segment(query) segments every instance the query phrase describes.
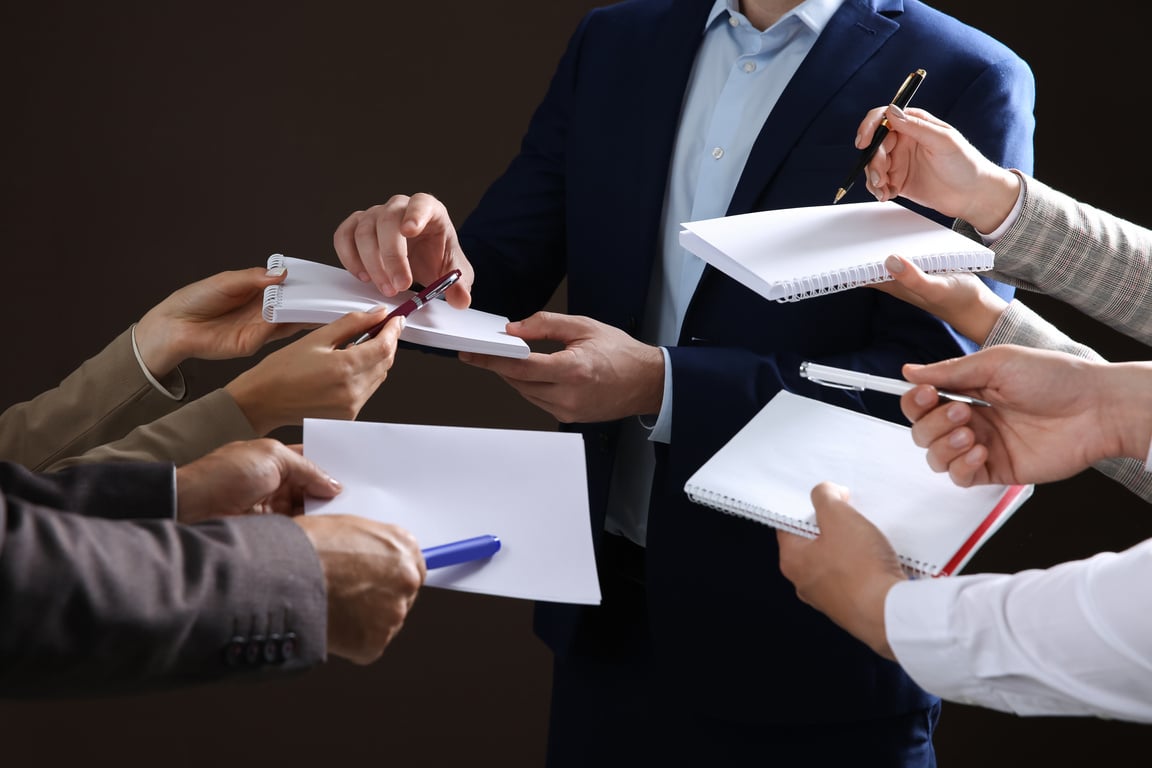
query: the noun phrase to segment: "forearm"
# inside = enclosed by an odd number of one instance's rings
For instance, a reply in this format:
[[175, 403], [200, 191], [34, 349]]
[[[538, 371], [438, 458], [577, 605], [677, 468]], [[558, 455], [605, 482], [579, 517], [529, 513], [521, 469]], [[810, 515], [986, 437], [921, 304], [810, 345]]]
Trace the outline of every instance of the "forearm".
[[[16, 502], [7, 507], [8, 520], [20, 519], [20, 526], [7, 525], [0, 564], [0, 580], [6, 599], [0, 603], [3, 625], [21, 628], [0, 637], [0, 693], [20, 697], [100, 695], [168, 688], [220, 679], [303, 669], [323, 660], [326, 652], [326, 602], [320, 565], [307, 539], [290, 519], [273, 516], [238, 518], [197, 525], [172, 523], [96, 520]], [[195, 569], [177, 566], [195, 562]]]
[[1148, 638], [1152, 636], [1152, 610], [1144, 586], [1152, 576], [1152, 542], [1145, 542], [1121, 554], [1105, 553], [1089, 559], [1011, 575], [991, 574], [906, 582], [890, 589], [884, 610], [888, 639], [898, 661], [924, 689], [953, 701], [976, 704], [1023, 715], [1093, 715], [1152, 722], [1152, 656], [1148, 652]]
[[46, 466], [44, 471], [55, 471], [67, 467], [101, 462], [152, 461], [166, 461], [181, 465], [195, 460], [223, 445], [235, 441], [253, 439], [262, 435], [254, 431], [244, 414], [225, 390], [218, 389], [162, 417], [134, 429], [121, 439], [98, 446], [79, 455], [61, 459]]
[[85, 362], [56, 387], [27, 402], [13, 406], [0, 415], [0, 460], [15, 461], [35, 469], [42, 469], [69, 457], [80, 455], [96, 446], [122, 438], [134, 427], [160, 417], [179, 407], [180, 403], [155, 390], [142, 373], [132, 351], [130, 333], [126, 330], [97, 355]]

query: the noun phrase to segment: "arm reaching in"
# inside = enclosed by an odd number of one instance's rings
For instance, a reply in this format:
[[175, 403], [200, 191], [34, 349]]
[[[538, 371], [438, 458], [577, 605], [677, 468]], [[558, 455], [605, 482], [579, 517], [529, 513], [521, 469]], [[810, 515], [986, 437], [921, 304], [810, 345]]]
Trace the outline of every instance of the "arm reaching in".
[[609, 421], [629, 416], [659, 413], [663, 397], [664, 365], [661, 349], [640, 342], [619, 329], [585, 317], [541, 311], [524, 320], [507, 324], [509, 334], [530, 340], [548, 340], [565, 344], [564, 349], [550, 354], [533, 353], [523, 359], [461, 353], [461, 360], [499, 375], [527, 400], [565, 423]]
[[895, 552], [884, 535], [848, 503], [848, 489], [825, 481], [810, 492], [820, 533], [814, 540], [777, 529], [781, 573], [794, 584], [801, 600], [823, 613], [885, 658], [895, 659], [886, 637], [884, 608], [887, 595], [892, 586], [907, 579]]
[[967, 220], [980, 232], [992, 232], [1005, 220], [1015, 205], [1021, 183], [1015, 174], [997, 165], [982, 155], [955, 128], [923, 110], [912, 108], [906, 110], [891, 105], [869, 111], [859, 127], [855, 146], [864, 148], [882, 119], [887, 117], [889, 132], [867, 169], [866, 186], [879, 200], [890, 200], [899, 196], [936, 210], [946, 215]]
[[381, 320], [385, 307], [370, 313], [351, 313], [306, 335], [269, 355], [255, 366], [239, 375], [225, 387], [244, 413], [256, 434], [264, 435], [281, 426], [299, 425], [304, 417], [354, 419], [367, 401], [385, 379], [394, 361], [399, 334], [405, 324], [402, 316], [389, 321], [378, 335], [360, 345], [344, 346], [347, 341], [358, 336]]
[[232, 443], [177, 470], [177, 517], [184, 523], [234, 515], [273, 513], [292, 515], [315, 549], [323, 571], [328, 608], [328, 651], [362, 665], [377, 659], [399, 631], [426, 576], [424, 560], [414, 537], [403, 528], [353, 516], [321, 515], [310, 517], [301, 515], [304, 495], [329, 499], [341, 491], [340, 484], [293, 449], [271, 439]]
[[[1152, 431], [1152, 363], [1110, 363], [1085, 360], [1068, 354], [1002, 344], [966, 356], [928, 365], [906, 365], [904, 377], [919, 385], [901, 397], [902, 411], [913, 424], [911, 433], [917, 445], [928, 449], [928, 464], [939, 473], [947, 471], [957, 485], [1049, 482], [1074, 475], [1100, 459], [1115, 457], [1146, 458]], [[968, 392], [992, 403], [992, 408], [972, 408], [959, 402], [940, 405], [933, 387]]]
[[431, 195], [419, 193], [412, 196], [396, 195], [383, 204], [352, 213], [338, 227], [333, 237], [334, 247], [341, 262], [349, 272], [365, 282], [373, 282], [385, 296], [390, 297], [412, 285], [414, 279], [426, 285], [455, 269], [461, 269], [462, 277], [444, 296], [453, 307], [466, 308], [470, 303], [474, 272], [460, 246], [454, 226], [444, 204]]
[[143, 363], [156, 378], [161, 378], [187, 358], [226, 359], [251, 355], [269, 341], [287, 337], [307, 326], [297, 324], [269, 324], [262, 319], [262, 301], [265, 288], [283, 281], [287, 273], [271, 273], [263, 268], [252, 268], [244, 270], [225, 271], [180, 288], [146, 313], [136, 325], [134, 335]]

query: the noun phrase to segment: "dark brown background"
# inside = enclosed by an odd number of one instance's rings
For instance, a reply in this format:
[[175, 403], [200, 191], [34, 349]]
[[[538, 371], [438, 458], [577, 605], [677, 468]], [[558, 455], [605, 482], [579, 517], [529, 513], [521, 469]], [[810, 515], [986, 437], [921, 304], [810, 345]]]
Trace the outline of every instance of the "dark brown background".
[[[23, 400], [51, 386], [174, 288], [217, 271], [260, 264], [271, 251], [330, 261], [332, 230], [347, 213], [395, 194], [428, 191], [443, 199], [459, 220], [510, 157], [572, 29], [592, 0], [465, 2], [330, 2], [292, 10], [281, 4], [73, 3], [5, 3], [0, 14], [0, 70], [4, 87], [0, 129], [0, 255], [0, 322], [8, 331], [0, 404]], [[550, 670], [547, 652], [531, 635], [529, 603], [427, 589], [385, 659], [364, 669], [337, 660], [300, 678], [258, 685], [226, 686], [148, 697], [80, 702], [0, 703], [5, 754], [48, 766], [78, 759], [96, 765], [301, 765], [359, 759], [399, 766], [537, 766], [542, 760]], [[936, 5], [1004, 40], [1031, 61], [1038, 79], [1037, 175], [1100, 207], [1150, 225], [1137, 184], [1147, 172], [1145, 126], [1122, 109], [1138, 76], [1112, 74], [1142, 67], [1143, 40], [1135, 25], [1116, 28], [1089, 14], [1077, 14], [1075, 29], [1053, 35], [1041, 16], [1051, 5], [949, 0]], [[1152, 533], [1146, 508], [1126, 492], [1090, 473], [1039, 492], [969, 566], [969, 571], [1022, 569], [1125, 546]], [[941, 766], [1106, 765], [1152, 747], [1152, 731], [1140, 726], [1083, 719], [1026, 719], [948, 704], [937, 736]], [[490, 377], [449, 360], [404, 351], [388, 381], [362, 414], [362, 419], [550, 429], [554, 424]], [[1024, 297], [1048, 317], [1113, 360], [1147, 357], [1144, 348], [1043, 297]], [[191, 387], [202, 394], [241, 370], [238, 363], [187, 365]]]

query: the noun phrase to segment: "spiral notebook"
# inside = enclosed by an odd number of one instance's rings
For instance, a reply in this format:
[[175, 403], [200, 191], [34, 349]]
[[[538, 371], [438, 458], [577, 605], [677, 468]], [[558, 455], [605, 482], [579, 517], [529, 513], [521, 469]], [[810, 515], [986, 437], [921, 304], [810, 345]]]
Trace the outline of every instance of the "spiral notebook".
[[[361, 282], [343, 268], [274, 253], [267, 261], [268, 269], [286, 267], [287, 275], [282, 283], [266, 288], [263, 300], [263, 317], [267, 322], [328, 323], [352, 311], [368, 311], [382, 304], [392, 310], [413, 295], [414, 291], [403, 291], [392, 297], [384, 297], [372, 284]], [[525, 341], [506, 332], [508, 318], [474, 309], [456, 309], [443, 300], [434, 300], [408, 315], [399, 339], [409, 343], [443, 349], [518, 358], [527, 357], [531, 350]]]
[[819, 534], [810, 497], [811, 488], [823, 481], [832, 481], [849, 489], [851, 504], [886, 535], [907, 570], [920, 576], [945, 576], [957, 573], [1032, 493], [1033, 485], [989, 485], [961, 488], [953, 484], [948, 475], [931, 471], [924, 450], [914, 444], [908, 427], [782, 390], [740, 431], [689, 479], [684, 490], [694, 502], [811, 538]]
[[990, 248], [892, 201], [872, 201], [763, 211], [684, 223], [679, 236], [681, 245], [704, 261], [768, 299], [789, 302], [891, 280], [883, 262], [890, 254], [902, 255], [928, 273], [988, 271], [994, 266], [994, 253]]

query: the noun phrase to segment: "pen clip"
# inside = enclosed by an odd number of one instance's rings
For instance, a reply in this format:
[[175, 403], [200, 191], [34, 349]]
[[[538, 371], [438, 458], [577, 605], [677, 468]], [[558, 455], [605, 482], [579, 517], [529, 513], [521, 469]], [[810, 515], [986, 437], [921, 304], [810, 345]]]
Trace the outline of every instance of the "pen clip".
[[422, 306], [426, 303], [440, 297], [453, 285], [459, 280], [462, 274], [461, 270], [456, 269], [441, 278], [412, 298], [418, 308]]
[[808, 380], [816, 384], [824, 386], [843, 390], [860, 391], [865, 391], [864, 387], [858, 385], [844, 384], [833, 382], [827, 380], [805, 376]]
[[812, 376], [808, 371], [809, 362], [805, 361], [800, 364], [799, 371], [800, 376], [816, 384], [837, 389], [856, 391], [864, 391], [865, 387], [858, 385], [846, 384], [830, 381]]

